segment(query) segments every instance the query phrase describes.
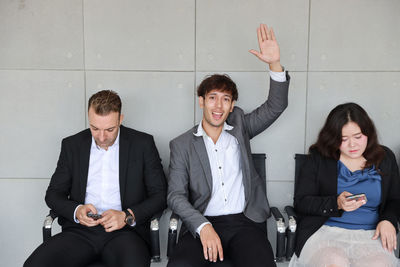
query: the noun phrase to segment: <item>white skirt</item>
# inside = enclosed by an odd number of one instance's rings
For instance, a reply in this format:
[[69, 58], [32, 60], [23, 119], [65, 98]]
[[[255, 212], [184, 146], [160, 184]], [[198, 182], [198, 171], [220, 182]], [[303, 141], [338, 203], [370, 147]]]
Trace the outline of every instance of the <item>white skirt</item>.
[[313, 234], [306, 242], [302, 250], [299, 258], [294, 254], [289, 264], [289, 267], [326, 267], [334, 264], [343, 267], [400, 267], [400, 260], [394, 254], [387, 251], [383, 248], [380, 239], [372, 240], [375, 230], [353, 230], [323, 225], [320, 229]]

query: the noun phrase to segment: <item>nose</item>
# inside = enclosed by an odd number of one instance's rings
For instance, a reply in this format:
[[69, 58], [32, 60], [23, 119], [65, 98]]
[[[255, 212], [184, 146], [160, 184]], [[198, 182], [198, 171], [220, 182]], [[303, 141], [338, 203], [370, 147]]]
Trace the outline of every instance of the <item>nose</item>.
[[98, 138], [99, 136], [99, 141], [102, 142], [105, 140], [105, 135], [104, 131], [101, 131], [100, 130], [99, 134]]
[[217, 107], [221, 107], [222, 106], [222, 102], [223, 100], [224, 99], [220, 98], [218, 99], [216, 105], [217, 103]]
[[353, 139], [351, 138], [350, 137], [349, 142], [350, 147], [354, 147], [355, 143]]

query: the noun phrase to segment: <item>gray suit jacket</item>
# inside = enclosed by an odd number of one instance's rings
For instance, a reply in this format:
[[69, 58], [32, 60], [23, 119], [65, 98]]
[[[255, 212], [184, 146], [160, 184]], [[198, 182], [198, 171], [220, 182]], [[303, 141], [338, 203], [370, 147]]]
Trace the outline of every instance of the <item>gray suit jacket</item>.
[[[197, 125], [190, 130], [174, 139], [170, 143], [170, 161], [168, 181], [168, 195], [167, 199], [169, 207], [177, 214], [179, 215], [187, 229], [194, 235], [198, 227], [203, 223], [208, 221], [203, 214], [211, 197], [212, 187], [212, 175], [206, 148], [202, 137], [198, 137], [193, 134], [197, 132]], [[262, 180], [256, 172], [252, 159], [250, 145], [250, 139], [263, 131], [271, 125], [280, 115], [284, 111], [288, 104], [288, 90], [290, 77], [287, 75], [287, 82], [277, 82], [270, 79], [270, 89], [267, 101], [249, 114], [245, 114], [241, 108], [235, 107], [226, 122], [234, 128], [228, 132], [238, 139], [241, 155], [241, 161], [245, 198], [245, 205], [244, 214], [250, 219], [256, 222], [264, 222], [270, 215], [269, 206]]]

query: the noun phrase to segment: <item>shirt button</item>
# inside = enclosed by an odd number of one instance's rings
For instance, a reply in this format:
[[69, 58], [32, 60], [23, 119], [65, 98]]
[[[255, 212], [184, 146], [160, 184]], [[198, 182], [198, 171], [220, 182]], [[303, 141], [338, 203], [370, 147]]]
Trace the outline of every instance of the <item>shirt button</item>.
[[219, 165], [219, 169], [222, 169], [221, 165], [220, 167]]
[[225, 197], [225, 202], [227, 202], [227, 199]]
[[222, 181], [222, 186], [224, 186], [224, 183]]
[[216, 152], [219, 150], [215, 149], [215, 153]]

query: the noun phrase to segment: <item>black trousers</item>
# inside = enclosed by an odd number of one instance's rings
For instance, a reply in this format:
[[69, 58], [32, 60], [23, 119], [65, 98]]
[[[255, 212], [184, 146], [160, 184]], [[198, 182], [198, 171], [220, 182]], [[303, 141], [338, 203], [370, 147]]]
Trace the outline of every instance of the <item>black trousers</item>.
[[96, 260], [101, 260], [107, 267], [137, 267], [150, 266], [150, 253], [148, 245], [136, 232], [126, 227], [108, 234], [101, 225], [93, 227], [77, 227], [65, 229], [60, 233], [52, 237], [37, 248], [24, 263], [24, 267], [80, 267], [84, 267]]
[[[242, 214], [238, 214], [210, 217], [206, 217], [212, 224], [214, 228], [221, 240], [224, 256], [224, 262], [229, 260], [230, 266], [241, 267], [276, 267], [273, 252], [267, 237], [266, 223], [255, 223]], [[222, 262], [212, 263], [204, 259], [202, 244], [199, 237], [194, 238], [190, 232], [186, 232], [180, 239], [169, 261], [167, 267], [185, 267], [222, 266]]]

